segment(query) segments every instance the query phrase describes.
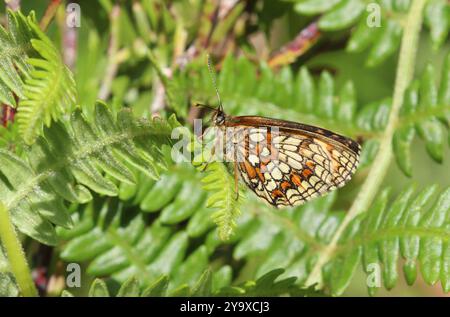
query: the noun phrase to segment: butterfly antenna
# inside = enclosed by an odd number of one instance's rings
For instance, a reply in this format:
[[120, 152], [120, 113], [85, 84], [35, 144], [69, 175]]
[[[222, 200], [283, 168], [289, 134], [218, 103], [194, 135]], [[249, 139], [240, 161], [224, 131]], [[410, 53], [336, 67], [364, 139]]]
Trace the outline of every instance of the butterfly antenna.
[[216, 78], [216, 77], [213, 67], [212, 69], [211, 59], [209, 54], [207, 54], [207, 63], [209, 71], [217, 97], [219, 103], [219, 107], [218, 109], [219, 111], [223, 111], [222, 103], [221, 100], [217, 85]]

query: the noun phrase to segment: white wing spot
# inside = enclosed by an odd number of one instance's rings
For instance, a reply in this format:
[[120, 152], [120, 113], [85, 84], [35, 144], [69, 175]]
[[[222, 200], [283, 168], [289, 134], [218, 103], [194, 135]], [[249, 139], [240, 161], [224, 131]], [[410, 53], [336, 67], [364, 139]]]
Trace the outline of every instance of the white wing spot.
[[283, 142], [285, 138], [284, 136], [277, 136], [273, 138], [272, 141], [275, 147], [279, 148], [280, 146]]
[[271, 173], [272, 177], [276, 180], [281, 180], [283, 178], [283, 174], [281, 173], [280, 169], [276, 167], [276, 168], [273, 169]]
[[249, 155], [249, 160], [252, 165], [255, 166], [260, 162], [258, 157], [255, 155]]
[[249, 135], [251, 136], [250, 137], [251, 141], [256, 142], [262, 142], [265, 138], [264, 134], [260, 133], [253, 133]]
[[294, 152], [297, 151], [297, 147], [293, 145], [287, 144], [283, 144], [283, 149], [285, 150]]
[[270, 173], [275, 167], [274, 162], [272, 161], [268, 163], [267, 165], [267, 169]]
[[260, 155], [265, 157], [270, 155], [270, 152], [267, 147], [264, 147], [261, 152]]
[[287, 161], [289, 165], [293, 168], [297, 170], [299, 170], [303, 169], [303, 168], [302, 164], [295, 160], [289, 157]]
[[288, 137], [284, 142], [286, 144], [294, 145], [295, 146], [299, 146], [301, 142], [301, 140], [297, 138], [292, 137]]
[[287, 164], [281, 162], [279, 165], [279, 169], [285, 174], [289, 173], [290, 168], [289, 167]]
[[267, 190], [271, 191], [275, 189], [276, 187], [276, 182], [271, 178], [270, 178], [267, 183], [266, 186]]

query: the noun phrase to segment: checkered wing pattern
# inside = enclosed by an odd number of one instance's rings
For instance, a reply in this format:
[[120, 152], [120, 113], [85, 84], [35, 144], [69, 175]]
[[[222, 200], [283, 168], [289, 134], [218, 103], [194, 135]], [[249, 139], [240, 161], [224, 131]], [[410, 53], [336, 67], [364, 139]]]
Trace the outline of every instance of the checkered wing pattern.
[[360, 146], [354, 141], [326, 130], [308, 126], [309, 130], [282, 128], [273, 133], [273, 127], [263, 127], [235, 126], [233, 144], [238, 166], [241, 177], [249, 188], [270, 204], [278, 208], [299, 205], [315, 197], [323, 195], [347, 183], [357, 168], [360, 150]]

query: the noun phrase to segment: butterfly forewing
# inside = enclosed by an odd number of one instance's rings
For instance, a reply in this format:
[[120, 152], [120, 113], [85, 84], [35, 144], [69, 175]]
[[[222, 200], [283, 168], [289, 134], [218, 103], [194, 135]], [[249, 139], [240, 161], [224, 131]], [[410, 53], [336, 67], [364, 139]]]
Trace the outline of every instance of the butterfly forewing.
[[342, 186], [350, 179], [358, 164], [360, 147], [355, 141], [327, 130], [293, 122], [260, 117], [230, 117], [226, 125], [232, 136], [227, 138], [228, 148], [233, 148], [232, 158], [238, 166], [241, 177], [249, 188], [270, 204], [278, 207], [295, 206]]

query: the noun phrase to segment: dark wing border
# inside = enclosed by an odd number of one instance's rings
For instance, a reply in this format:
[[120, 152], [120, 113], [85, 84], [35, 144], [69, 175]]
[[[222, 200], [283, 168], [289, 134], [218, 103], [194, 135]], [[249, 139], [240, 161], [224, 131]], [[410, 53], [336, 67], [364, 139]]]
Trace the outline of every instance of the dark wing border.
[[259, 127], [271, 127], [276, 126], [282, 131], [293, 133], [300, 133], [304, 135], [308, 135], [315, 138], [324, 140], [333, 144], [338, 144], [347, 148], [354, 152], [359, 157], [361, 150], [359, 143], [348, 137], [338, 134], [326, 129], [310, 125], [290, 121], [257, 116], [231, 116], [226, 119], [226, 126], [236, 126], [240, 125], [258, 128]]

